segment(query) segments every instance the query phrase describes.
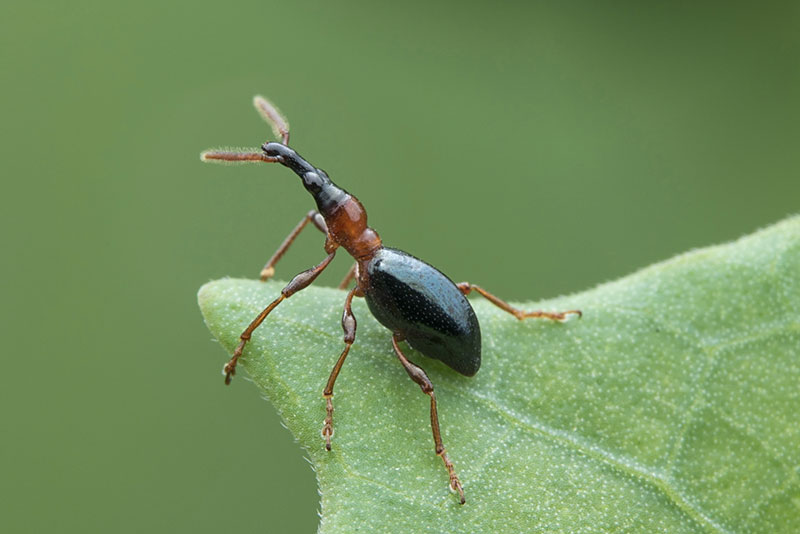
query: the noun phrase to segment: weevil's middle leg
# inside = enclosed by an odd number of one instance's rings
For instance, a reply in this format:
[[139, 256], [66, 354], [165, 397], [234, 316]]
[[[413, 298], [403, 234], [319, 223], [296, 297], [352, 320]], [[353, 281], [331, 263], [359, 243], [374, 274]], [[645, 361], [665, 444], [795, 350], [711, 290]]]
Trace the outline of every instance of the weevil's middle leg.
[[266, 307], [250, 324], [240, 336], [240, 341], [228, 363], [222, 368], [225, 375], [225, 383], [230, 384], [232, 378], [235, 374], [237, 364], [240, 357], [246, 344], [250, 339], [254, 330], [259, 326], [274, 308], [284, 300], [288, 298], [297, 292], [309, 286], [324, 269], [325, 269], [335, 256], [335, 250], [333, 250], [321, 263], [311, 268], [296, 275], [281, 291], [281, 295]]
[[430, 410], [431, 424], [436, 454], [442, 459], [448, 472], [450, 483], [450, 488], [454, 491], [458, 492], [461, 504], [465, 504], [465, 499], [463, 489], [459, 479], [455, 472], [454, 466], [447, 455], [441, 438], [436, 399], [432, 383], [427, 376], [424, 370], [407, 359], [398, 346], [398, 337], [396, 333], [392, 338], [393, 348], [401, 363], [412, 380], [418, 384], [421, 388], [423, 393], [427, 394], [431, 400], [431, 412]]
[[515, 308], [506, 302], [485, 290], [479, 286], [466, 282], [462, 282], [456, 285], [464, 295], [468, 295], [472, 290], [476, 291], [492, 303], [503, 310], [513, 315], [520, 320], [527, 318], [545, 318], [553, 320], [562, 321], [566, 320], [568, 315], [575, 315], [582, 316], [581, 310], [569, 310], [564, 312], [526, 311]]
[[315, 227], [323, 233], [327, 235], [327, 227], [325, 222], [321, 215], [316, 210], [311, 210], [306, 215], [296, 226], [285, 239], [273, 255], [267, 262], [261, 271], [260, 276], [261, 281], [265, 281], [272, 277], [275, 271], [274, 267], [286, 252], [296, 238], [309, 222], [313, 223]]
[[333, 435], [333, 406], [332, 401], [334, 384], [352, 345], [355, 339], [357, 323], [351, 308], [351, 303], [354, 296], [364, 296], [358, 287], [354, 287], [348, 294], [345, 301], [344, 309], [342, 319], [342, 327], [344, 331], [344, 339], [345, 347], [332, 370], [325, 388], [323, 392], [323, 397], [326, 402], [326, 417], [323, 424], [322, 435], [326, 442], [326, 450], [331, 451], [331, 439]]

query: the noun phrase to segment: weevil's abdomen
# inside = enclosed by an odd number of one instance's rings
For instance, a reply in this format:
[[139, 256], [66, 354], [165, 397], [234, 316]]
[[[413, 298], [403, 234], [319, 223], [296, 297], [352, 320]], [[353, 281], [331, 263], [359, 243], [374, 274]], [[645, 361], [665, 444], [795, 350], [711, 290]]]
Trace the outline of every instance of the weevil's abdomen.
[[383, 247], [368, 261], [360, 267], [366, 270], [368, 282], [365, 292], [366, 301], [372, 313], [380, 323], [401, 336], [414, 348], [429, 357], [440, 360], [461, 374], [472, 376], [478, 371], [481, 361], [481, 337], [479, 323], [467, 299], [450, 279], [432, 266], [402, 251]]

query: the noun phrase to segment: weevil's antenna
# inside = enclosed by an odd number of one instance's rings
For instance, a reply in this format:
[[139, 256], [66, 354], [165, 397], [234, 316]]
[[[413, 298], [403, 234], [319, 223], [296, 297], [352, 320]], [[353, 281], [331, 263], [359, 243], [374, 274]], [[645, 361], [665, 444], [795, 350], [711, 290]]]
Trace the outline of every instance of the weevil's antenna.
[[270, 163], [279, 161], [278, 157], [269, 156], [262, 152], [246, 150], [212, 149], [201, 152], [200, 157], [201, 161], [207, 162], [226, 163], [237, 163], [260, 162]]
[[253, 103], [256, 109], [265, 121], [269, 123], [273, 130], [274, 135], [281, 140], [282, 144], [288, 145], [289, 137], [289, 124], [285, 117], [280, 112], [275, 105], [262, 96], [256, 95], [253, 99]]
[[[282, 155], [268, 155], [257, 149], [211, 149], [200, 153], [201, 160], [205, 162], [232, 163], [263, 162], [267, 163], [282, 162]], [[272, 103], [262, 96], [256, 95], [253, 99], [254, 106], [265, 121], [270, 124], [274, 134], [283, 146], [287, 146], [289, 139], [289, 125], [286, 119]], [[273, 143], [273, 146], [280, 147], [279, 143]], [[296, 154], [290, 150], [291, 154]]]

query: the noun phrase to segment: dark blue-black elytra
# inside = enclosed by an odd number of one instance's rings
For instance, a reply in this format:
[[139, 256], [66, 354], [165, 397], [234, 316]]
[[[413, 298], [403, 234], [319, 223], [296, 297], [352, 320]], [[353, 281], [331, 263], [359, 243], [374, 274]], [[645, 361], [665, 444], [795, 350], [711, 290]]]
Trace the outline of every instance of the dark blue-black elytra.
[[426, 356], [439, 360], [463, 375], [472, 376], [479, 370], [481, 362], [481, 333], [477, 318], [467, 299], [448, 277], [432, 266], [405, 252], [390, 248], [382, 248], [367, 265], [369, 285], [365, 290], [365, 298], [371, 312], [379, 322], [408, 342], [414, 348]]

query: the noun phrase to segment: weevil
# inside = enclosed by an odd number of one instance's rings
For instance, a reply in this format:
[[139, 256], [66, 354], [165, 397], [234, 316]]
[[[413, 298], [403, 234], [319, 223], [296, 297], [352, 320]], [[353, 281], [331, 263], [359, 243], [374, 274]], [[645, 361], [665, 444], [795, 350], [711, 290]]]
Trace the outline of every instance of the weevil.
[[466, 296], [474, 291], [518, 319], [539, 318], [562, 321], [573, 315], [582, 316], [580, 309], [562, 312], [524, 311], [516, 308], [477, 285], [466, 282], [456, 284], [433, 266], [401, 250], [384, 247], [378, 233], [368, 226], [366, 210], [358, 199], [333, 183], [325, 171], [312, 165], [289, 146], [289, 124], [275, 106], [262, 96], [256, 96], [253, 102], [258, 112], [271, 126], [279, 142], [265, 142], [259, 151], [208, 150], [201, 154], [202, 161], [278, 163], [288, 168], [300, 177], [305, 188], [314, 199], [317, 209], [308, 212], [286, 238], [261, 271], [260, 278], [265, 281], [274, 275], [276, 265], [303, 229], [310, 223], [325, 235], [324, 249], [327, 255], [320, 263], [296, 275], [282, 290], [279, 296], [258, 314], [241, 334], [239, 343], [223, 370], [226, 385], [230, 383], [243, 352], [254, 331], [281, 302], [310, 285], [332, 261], [340, 246], [356, 261], [339, 287], [346, 290], [354, 279], [356, 285], [346, 293], [342, 320], [344, 347], [331, 372], [323, 392], [326, 408], [322, 431], [326, 449], [330, 451], [333, 432], [333, 386], [356, 337], [356, 320], [351, 308], [353, 297], [363, 297], [375, 318], [390, 331], [393, 351], [410, 377], [430, 399], [430, 413], [435, 452], [442, 460], [448, 473], [450, 489], [457, 493], [461, 504], [465, 503], [463, 488], [442, 441], [434, 387], [424, 370], [405, 356], [399, 344], [404, 342], [424, 355], [441, 361], [462, 375], [474, 376], [481, 366], [481, 334], [479, 322]]

